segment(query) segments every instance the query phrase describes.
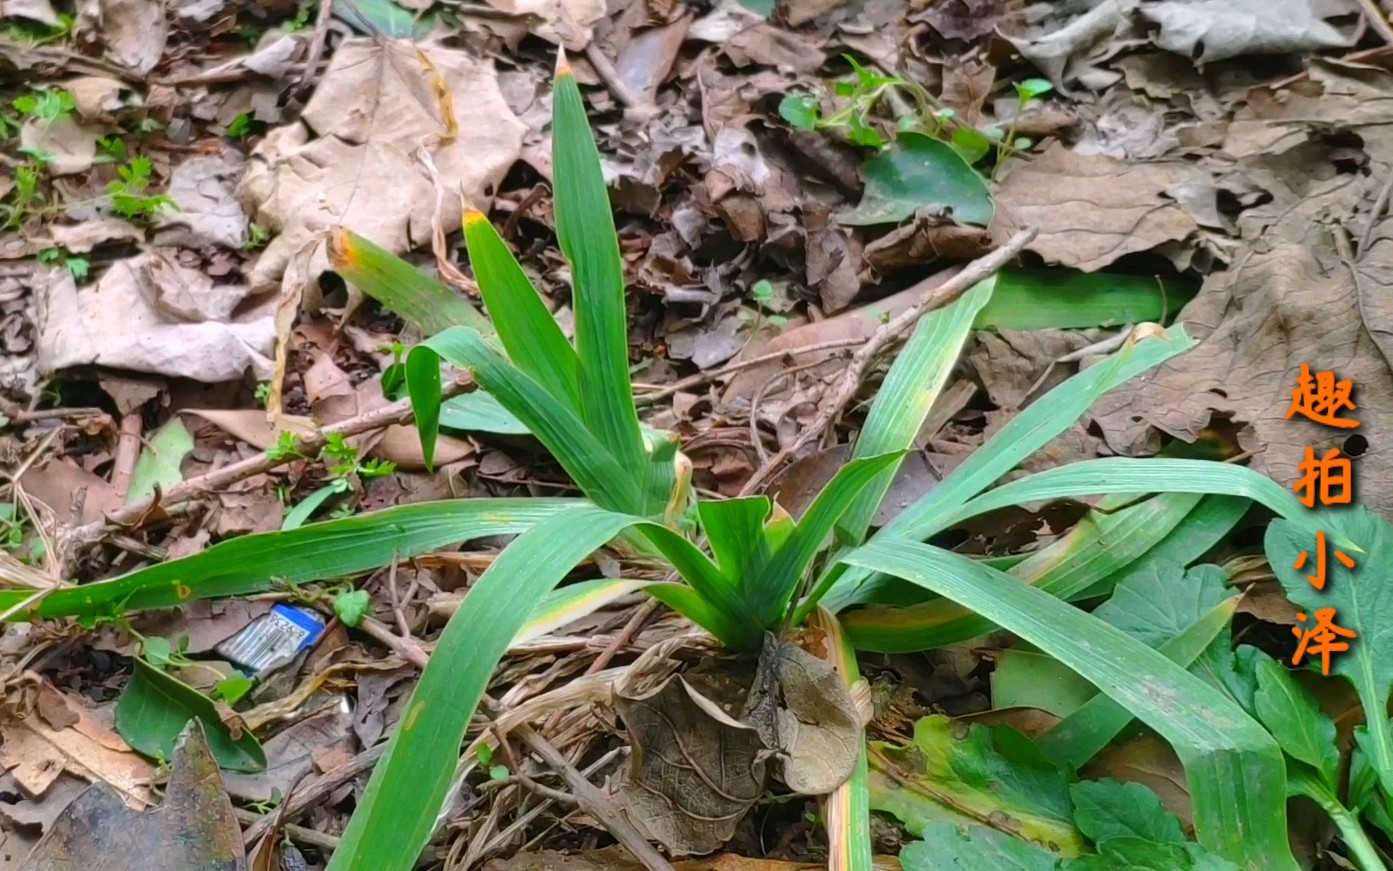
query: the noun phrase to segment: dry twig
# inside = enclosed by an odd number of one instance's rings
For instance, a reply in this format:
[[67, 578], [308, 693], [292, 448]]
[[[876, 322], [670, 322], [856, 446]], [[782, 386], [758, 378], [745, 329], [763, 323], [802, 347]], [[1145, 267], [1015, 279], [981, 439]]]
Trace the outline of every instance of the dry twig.
[[881, 352], [904, 335], [926, 314], [950, 304], [979, 282], [991, 276], [1023, 250], [1037, 234], [1036, 228], [1026, 228], [1015, 234], [1005, 245], [974, 261], [923, 299], [880, 327], [853, 357], [834, 391], [822, 404], [818, 416], [789, 447], [780, 451], [760, 468], [742, 488], [742, 497], [757, 492], [787, 460], [824, 435], [859, 388], [864, 378]]

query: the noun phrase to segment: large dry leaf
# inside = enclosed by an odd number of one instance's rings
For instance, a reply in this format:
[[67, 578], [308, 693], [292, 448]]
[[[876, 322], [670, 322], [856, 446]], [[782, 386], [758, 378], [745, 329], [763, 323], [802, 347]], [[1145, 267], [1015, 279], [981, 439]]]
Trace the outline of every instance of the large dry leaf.
[[248, 223], [246, 215], [234, 195], [236, 183], [244, 168], [244, 161], [234, 150], [222, 155], [192, 158], [178, 165], [172, 173], [167, 192], [176, 208], [162, 210], [159, 216], [160, 233], [158, 237], [160, 244], [179, 244], [192, 246], [215, 245], [231, 249], [239, 249], [246, 242]]
[[583, 51], [592, 39], [592, 25], [606, 17], [606, 8], [604, 0], [487, 0], [487, 5], [502, 12], [534, 22], [529, 29], [532, 33], [553, 43], [558, 43], [571, 51]]
[[[1106, 395], [1093, 412], [1109, 445], [1120, 453], [1136, 455], [1155, 448], [1150, 427], [1193, 441], [1216, 414], [1250, 425], [1252, 434], [1241, 443], [1257, 451], [1251, 465], [1289, 487], [1299, 480], [1298, 465], [1311, 447], [1321, 456], [1332, 447], [1352, 451], [1356, 434], [1367, 447], [1355, 461], [1361, 501], [1380, 512], [1393, 511], [1393, 448], [1374, 435], [1393, 425], [1393, 373], [1371, 330], [1386, 332], [1393, 327], [1393, 309], [1387, 303], [1388, 285], [1393, 283], [1393, 226], [1384, 221], [1367, 258], [1358, 265], [1358, 280], [1336, 252], [1332, 233], [1344, 232], [1338, 224], [1321, 223], [1318, 218], [1333, 211], [1351, 211], [1359, 196], [1346, 187], [1307, 201], [1274, 226], [1232, 269], [1208, 277], [1198, 297], [1181, 313], [1188, 332], [1202, 341], [1191, 351], [1140, 378], [1133, 388]], [[1345, 414], [1361, 421], [1358, 431], [1326, 427], [1297, 416], [1285, 419], [1303, 362], [1315, 370], [1328, 369], [1356, 384], [1357, 412]]]
[[[180, 295], [169, 296], [169, 286], [151, 279], [153, 254], [147, 253], [113, 263], [94, 286], [79, 290], [67, 269], [49, 269], [37, 288], [38, 318], [37, 358], [41, 372], [49, 373], [75, 366], [94, 365], [214, 383], [240, 379], [249, 367], [260, 380], [272, 374], [271, 354], [275, 339], [273, 319], [266, 305], [242, 306], [235, 318], [226, 322], [206, 319], [188, 320], [189, 310], [173, 301]], [[209, 280], [206, 287], [193, 293], [196, 300], [207, 294], [237, 294], [244, 300], [247, 288], [215, 288]]]
[[94, 784], [66, 809], [41, 840], [22, 867], [23, 871], [126, 871], [132, 867], [152, 871], [242, 871], [246, 864], [240, 828], [220, 779], [217, 764], [209, 750], [200, 723], [193, 719], [180, 737], [162, 807], [143, 812], [129, 810], [118, 794], [105, 784]]
[[151, 764], [139, 756], [115, 733], [95, 721], [88, 712], [64, 697], [48, 683], [38, 678], [38, 703], [35, 711], [27, 716], [5, 722], [0, 728], [3, 739], [0, 762], [31, 797], [42, 796], [65, 771], [87, 781], [105, 783], [123, 800], [138, 808], [148, 805], [151, 797], [149, 786], [153, 773]]
[[1052, 263], [1096, 272], [1126, 254], [1148, 251], [1169, 242], [1181, 242], [1199, 227], [1184, 205], [1208, 190], [1211, 204], [1215, 194], [1206, 172], [1193, 165], [1179, 161], [1131, 164], [1100, 155], [1082, 156], [1055, 142], [1042, 156], [1016, 165], [1000, 184], [996, 197], [998, 219], [992, 229], [999, 243], [1026, 225], [1040, 228], [1040, 233], [1028, 248]]
[[28, 119], [20, 128], [20, 146], [46, 155], [45, 170], [54, 175], [69, 175], [83, 173], [91, 168], [96, 154], [96, 140], [101, 134], [100, 128], [85, 125], [72, 116], [54, 119]]
[[237, 198], [258, 223], [279, 233], [253, 269], [252, 283], [261, 288], [275, 285], [292, 256], [326, 230], [340, 224], [397, 254], [430, 242], [436, 193], [429, 171], [412, 155], [420, 148], [428, 148], [444, 189], [443, 232], [452, 233], [460, 227], [461, 196], [482, 207], [519, 154], [524, 128], [503, 99], [492, 64], [462, 52], [437, 47], [419, 48], [405, 41], [354, 39], [340, 47], [298, 122], [271, 130], [254, 151], [248, 170], [237, 190]]
[[[1213, 62], [1250, 54], [1300, 53], [1349, 46], [1350, 40], [1323, 20], [1311, 0], [1168, 0], [1140, 5], [1140, 14], [1161, 28], [1154, 41], [1161, 48], [1184, 55], [1202, 63]], [[1354, 12], [1352, 5], [1338, 12]]]
[[164, 0], [100, 0], [101, 37], [106, 45], [108, 56], [118, 64], [142, 75], [150, 72], [161, 61], [168, 35], [168, 22], [166, 17]]
[[805, 795], [824, 795], [833, 791], [852, 775], [860, 750], [865, 722], [842, 679], [827, 661], [812, 655], [799, 646], [767, 634], [751, 694], [746, 720], [757, 729], [765, 746], [774, 748], [779, 777], [794, 791]]
[[615, 705], [628, 730], [633, 750], [627, 782], [621, 788], [627, 811], [648, 834], [675, 855], [702, 854], [718, 849], [733, 836], [737, 823], [762, 795], [766, 779], [767, 752], [756, 729], [729, 716], [718, 706], [693, 688], [681, 675], [673, 675], [651, 691], [630, 695], [616, 687]]

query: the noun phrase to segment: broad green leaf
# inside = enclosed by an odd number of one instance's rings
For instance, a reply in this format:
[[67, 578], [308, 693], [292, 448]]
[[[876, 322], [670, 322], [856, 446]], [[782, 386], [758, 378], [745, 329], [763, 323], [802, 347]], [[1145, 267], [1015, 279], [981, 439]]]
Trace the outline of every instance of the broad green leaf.
[[422, 12], [407, 8], [391, 0], [331, 0], [331, 9], [333, 17], [343, 21], [359, 33], [371, 37], [383, 36], [414, 41], [424, 38], [440, 23], [439, 15], [430, 11]]
[[1000, 651], [995, 657], [995, 666], [991, 674], [991, 697], [994, 709], [1021, 708], [1032, 708], [1046, 712], [1062, 719], [1069, 716], [1098, 694], [1096, 687], [1048, 655], [1017, 646]]
[[845, 539], [854, 544], [862, 541], [900, 466], [902, 453], [909, 449], [956, 363], [974, 318], [992, 296], [995, 278], [978, 284], [951, 305], [923, 316], [888, 371], [858, 436], [852, 454], [857, 459], [896, 453], [901, 456], [861, 493], [838, 525]]
[[660, 582], [647, 587], [648, 594], [709, 632], [727, 646], [735, 650], [750, 650], [758, 646], [750, 640], [756, 633], [744, 624], [735, 622], [726, 612], [716, 607], [693, 587], [685, 584]]
[[563, 57], [558, 67], [553, 90], [553, 148], [555, 217], [559, 245], [572, 267], [575, 322], [575, 347], [579, 360], [583, 419], [596, 437], [632, 473], [646, 465], [648, 455], [642, 444], [629, 375], [628, 332], [623, 269], [613, 215], [597, 149], [579, 89]]
[[521, 421], [484, 390], [477, 390], [448, 400], [439, 406], [439, 427], [448, 429], [509, 435], [529, 435], [530, 431]]
[[[1097, 755], [1131, 723], [1132, 713], [1105, 694], [1095, 694], [1036, 740], [1043, 753], [1071, 771], [1079, 768]], [[1178, 665], [1188, 668], [1217, 644], [1229, 641], [1229, 623], [1238, 604], [1238, 595], [1220, 599], [1204, 610], [1195, 609], [1187, 623], [1172, 636], [1154, 645], [1159, 652]], [[1195, 576], [1187, 573], [1187, 580]], [[1165, 591], [1158, 591], [1158, 595], [1165, 595]], [[1158, 640], [1155, 634], [1150, 640]]]
[[772, 507], [768, 497], [755, 496], [740, 499], [706, 500], [697, 503], [703, 531], [723, 574], [734, 583], [763, 569], [770, 557], [770, 547], [765, 532], [765, 523]]
[[1337, 788], [1340, 771], [1340, 756], [1336, 739], [1336, 724], [1322, 711], [1317, 701], [1276, 661], [1264, 655], [1258, 660], [1256, 669], [1257, 685], [1254, 701], [1257, 718], [1265, 725], [1288, 755], [1312, 766], [1332, 792]]
[[1105, 623], [1037, 589], [959, 555], [916, 542], [874, 540], [840, 557], [855, 565], [904, 578], [971, 609], [1070, 666], [1170, 742], [1186, 770], [1200, 843], [1228, 858], [1248, 867], [1296, 871], [1286, 832], [1284, 759], [1278, 746], [1267, 732], [1224, 694], [1191, 675], [1164, 656]]
[[[1331, 654], [1330, 673], [1343, 675], [1354, 684], [1369, 725], [1371, 758], [1388, 795], [1393, 795], [1393, 731], [1389, 727], [1387, 707], [1393, 682], [1393, 562], [1389, 562], [1393, 539], [1388, 523], [1362, 505], [1348, 510], [1315, 512], [1316, 526], [1279, 520], [1269, 525], [1265, 538], [1266, 555], [1289, 599], [1309, 615], [1303, 629], [1314, 628], [1318, 609], [1335, 608], [1335, 625], [1357, 633], [1357, 639], [1336, 639], [1350, 644], [1347, 652]], [[1323, 590], [1316, 590], [1306, 577], [1314, 573], [1318, 556], [1315, 529], [1325, 532], [1329, 576]], [[1352, 557], [1356, 568], [1347, 571], [1337, 560], [1335, 550]], [[1299, 554], [1307, 551], [1308, 557], [1302, 569], [1294, 568]], [[1316, 653], [1302, 663], [1315, 662], [1318, 668], [1321, 657]]]
[[1175, 315], [1198, 291], [1197, 284], [1146, 276], [1100, 273], [1087, 273], [1065, 268], [1045, 269], [1002, 269], [994, 278], [996, 292], [975, 318], [974, 329], [1022, 330], [1119, 327], [1129, 324], [1162, 322], [1163, 317]]
[[[55, 590], [32, 607], [11, 617], [18, 621], [41, 617], [112, 617], [132, 611], [180, 606], [196, 600], [259, 593], [272, 589], [276, 579], [295, 584], [363, 572], [474, 538], [520, 533], [545, 519], [584, 503], [565, 499], [505, 499], [487, 498], [428, 502], [385, 509], [366, 515], [308, 525], [292, 531], [248, 535], [222, 542], [192, 556], [141, 569], [113, 579]], [[30, 597], [26, 590], [0, 591], [0, 608], [8, 609]]]
[[[837, 523], [868, 485], [902, 458], [902, 453], [894, 453], [854, 460], [841, 468], [817, 495], [785, 542], [772, 556], [762, 572], [746, 580], [743, 592], [748, 607], [763, 615], [766, 625], [784, 616], [818, 552]], [[800, 606], [799, 620], [805, 619], [806, 613], [817, 604], [816, 598], [811, 598]]]
[[1135, 837], [1162, 844], [1186, 844], [1186, 839], [1180, 820], [1167, 810], [1153, 791], [1141, 783], [1104, 779], [1076, 783], [1070, 787], [1076, 825], [1089, 839], [1097, 843], [1120, 837]]
[[402, 720], [379, 761], [328, 867], [329, 871], [410, 871], [425, 847], [455, 770], [466, 728], [502, 655], [531, 613], [535, 603], [549, 592], [576, 564], [634, 522], [634, 518], [591, 507], [577, 507], [533, 527], [511, 543], [475, 583], [439, 638], [430, 659], [406, 705]]
[[[879, 531], [874, 539], [903, 538], [921, 540], [931, 535], [937, 518], [984, 490], [1081, 418], [1098, 398], [1137, 375], [1192, 347], [1194, 343], [1179, 324], [1168, 329], [1164, 337], [1130, 338], [1121, 349], [1107, 359], [1071, 377], [1023, 410], [930, 491]], [[836, 613], [874, 593], [875, 587], [862, 591], [869, 574], [859, 570], [833, 571], [818, 585], [831, 585], [824, 604]]]
[[131, 483], [125, 500], [128, 505], [151, 498], [156, 488], [167, 489], [183, 480], [181, 469], [182, 462], [194, 446], [192, 437], [177, 416], [170, 419], [151, 436], [138, 458], [132, 473]]
[[430, 410], [439, 406], [439, 362], [440, 358], [472, 371], [479, 384], [522, 421], [563, 467], [583, 493], [598, 504], [611, 509], [638, 512], [641, 508], [637, 474], [641, 474], [642, 466], [626, 465], [592, 434], [564, 401], [553, 396], [545, 387], [489, 348], [477, 332], [463, 327], [442, 332], [412, 349], [406, 358], [407, 381], [427, 462], [432, 460], [437, 421], [431, 419]]
[[435, 279], [421, 272], [401, 258], [351, 231], [339, 228], [329, 236], [328, 251], [330, 265], [339, 275], [428, 336], [455, 326], [470, 326], [486, 335], [493, 335], [494, 328], [487, 318], [465, 299]]
[[1239, 871], [1238, 866], [1205, 850], [1197, 844], [1162, 844], [1135, 837], [1121, 837], [1110, 840], [1101, 846], [1099, 854], [1070, 860], [1062, 864], [1062, 871]]
[[508, 247], [483, 213], [469, 209], [463, 217], [463, 229], [471, 264], [489, 315], [511, 362], [534, 380], [546, 386], [551, 394], [567, 402], [572, 410], [579, 413], [582, 405], [577, 355]]
[[942, 820], [984, 823], [1006, 817], [1021, 837], [1042, 845], [1050, 845], [1062, 855], [1077, 855], [1085, 850], [1085, 842], [1073, 824], [1068, 783], [1065, 774], [1042, 757], [1026, 737], [1007, 726], [990, 728], [974, 723], [963, 734], [961, 725], [942, 715], [934, 715], [917, 720], [911, 742], [903, 747], [875, 741], [869, 743], [872, 809], [895, 815], [911, 833], [922, 834], [931, 823]]
[[789, 94], [782, 99], [778, 108], [779, 115], [792, 126], [801, 130], [810, 131], [815, 129], [819, 116], [819, 102], [817, 98], [811, 95], [803, 94]]
[[213, 700], [192, 687], [139, 659], [135, 659], [133, 672], [117, 702], [115, 710], [115, 729], [131, 747], [143, 755], [155, 759], [173, 760], [175, 742], [189, 721], [196, 718], [201, 722], [210, 748], [220, 767], [241, 772], [258, 772], [265, 769], [267, 760], [261, 745], [249, 730], [244, 730], [234, 741], [228, 726], [222, 720]]
[[1123, 579], [1109, 599], [1094, 610], [1092, 614], [1154, 649], [1190, 628], [1216, 607], [1236, 594], [1228, 587], [1226, 573], [1216, 565], [1201, 565], [1187, 571], [1178, 565], [1151, 565], [1148, 570]]
[[962, 225], [988, 226], [993, 216], [993, 208], [986, 181], [950, 145], [921, 133], [901, 132], [895, 143], [863, 164], [860, 170], [865, 186], [860, 203], [852, 210], [836, 215], [840, 223], [852, 226], [866, 226], [897, 223], [924, 209], [933, 212], [942, 211]]
[[1058, 865], [1058, 856], [1032, 843], [981, 825], [960, 827], [952, 823], [939, 821], [927, 825], [922, 832], [922, 840], [907, 844], [902, 848], [899, 859], [903, 871], [982, 871], [987, 868], [996, 871], [1055, 871]]

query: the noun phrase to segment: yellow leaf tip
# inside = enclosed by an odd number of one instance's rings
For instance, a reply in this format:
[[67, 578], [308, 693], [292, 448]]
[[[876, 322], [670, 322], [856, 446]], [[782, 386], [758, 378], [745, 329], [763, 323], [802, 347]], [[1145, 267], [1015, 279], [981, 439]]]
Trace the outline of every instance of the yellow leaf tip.
[[487, 223], [488, 219], [484, 213], [474, 208], [466, 208], [463, 214], [463, 223], [467, 226], [476, 226], [482, 223]]
[[555, 73], [556, 78], [568, 77], [572, 75], [571, 68], [567, 59], [564, 47], [558, 49]]

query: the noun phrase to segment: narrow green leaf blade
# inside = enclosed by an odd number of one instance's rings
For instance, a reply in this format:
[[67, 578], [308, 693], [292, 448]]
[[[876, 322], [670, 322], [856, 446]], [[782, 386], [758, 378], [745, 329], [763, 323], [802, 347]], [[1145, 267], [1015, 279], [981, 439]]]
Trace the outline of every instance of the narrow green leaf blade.
[[[878, 532], [876, 538], [903, 538], [921, 540], [928, 537], [938, 518], [984, 490], [1081, 418], [1099, 397], [1141, 373], [1194, 346], [1194, 342], [1179, 323], [1166, 331], [1165, 337], [1129, 338], [1122, 348], [1106, 360], [1071, 377], [1022, 411], [935, 487]], [[836, 613], [860, 600], [859, 593], [868, 576], [864, 571], [853, 570], [837, 576], [824, 602]]]
[[1164, 656], [1110, 626], [1041, 591], [959, 555], [916, 542], [873, 541], [843, 556], [846, 561], [916, 583], [974, 610], [1070, 666], [1168, 740], [1183, 763], [1191, 791], [1197, 835], [1201, 844], [1246, 868], [1296, 870], [1287, 839], [1285, 761], [1274, 739], [1227, 696], [1187, 672]]
[[631, 469], [641, 469], [647, 456], [641, 440], [629, 373], [627, 320], [623, 268], [613, 216], [598, 152], [579, 89], [564, 60], [558, 69], [554, 85], [553, 151], [556, 225], [559, 243], [572, 268], [575, 300], [575, 342], [580, 365], [584, 421], [617, 458]]
[[[407, 559], [442, 547], [485, 536], [518, 534], [557, 514], [584, 503], [579, 500], [522, 498], [514, 499], [483, 498], [416, 503], [349, 518], [306, 525], [291, 531], [248, 535], [222, 542], [194, 555], [145, 568], [109, 580], [55, 590], [32, 608], [13, 615], [15, 621], [36, 617], [109, 617], [140, 610], [175, 607], [197, 600], [264, 592], [272, 589], [275, 580], [300, 583], [354, 574], [388, 565], [394, 558]], [[27, 590], [0, 591], [0, 608], [9, 609], [33, 595]]]
[[[979, 283], [951, 305], [930, 313], [920, 320], [910, 338], [889, 369], [854, 446], [852, 457], [857, 459], [908, 451], [956, 362], [976, 315], [991, 298], [995, 284], [995, 278]], [[860, 494], [838, 525], [847, 541], [858, 544], [862, 541], [900, 466], [898, 459]]]
[[339, 227], [329, 237], [328, 252], [331, 267], [345, 279], [428, 336], [455, 326], [469, 326], [486, 335], [493, 335], [494, 328], [487, 318], [466, 300], [435, 279], [421, 272], [401, 258], [351, 231]]
[[187, 684], [137, 658], [132, 675], [117, 701], [115, 719], [116, 730], [131, 747], [147, 757], [173, 760], [176, 740], [190, 720], [197, 718], [203, 726], [210, 750], [222, 768], [252, 773], [264, 770], [267, 762], [265, 753], [255, 736], [248, 730], [243, 730], [238, 738], [233, 739], [228, 726], [222, 720], [213, 700]]
[[469, 209], [463, 217], [464, 235], [472, 266], [488, 311], [509, 358], [518, 368], [536, 381], [547, 386], [552, 394], [565, 399], [574, 412], [582, 408], [578, 358], [574, 350], [504, 241], [483, 213]]
[[754, 496], [739, 499], [715, 500], [703, 500], [697, 504], [702, 527], [723, 574], [728, 578], [737, 579], [749, 576], [762, 569], [770, 557], [770, 548], [763, 528], [771, 510], [769, 497]]
[[501, 657], [532, 611], [534, 603], [552, 589], [572, 567], [634, 522], [633, 518], [591, 507], [578, 507], [534, 527], [508, 546], [474, 585], [447, 625], [407, 704], [403, 718], [377, 766], [329, 864], [329, 871], [411, 871], [426, 844], [452, 779], [467, 726]]
[[476, 381], [529, 428], [568, 473], [585, 495], [605, 508], [629, 512], [641, 511], [640, 496], [633, 466], [625, 466], [587, 428], [567, 404], [486, 345], [479, 333], [464, 327], [443, 332], [412, 349], [407, 359], [407, 382], [415, 406], [421, 396], [417, 419], [425, 446], [426, 426], [419, 411], [431, 408], [430, 398], [439, 394], [431, 379], [439, 380], [439, 358], [472, 371]]

